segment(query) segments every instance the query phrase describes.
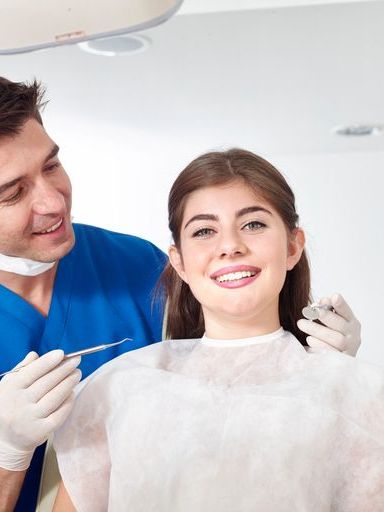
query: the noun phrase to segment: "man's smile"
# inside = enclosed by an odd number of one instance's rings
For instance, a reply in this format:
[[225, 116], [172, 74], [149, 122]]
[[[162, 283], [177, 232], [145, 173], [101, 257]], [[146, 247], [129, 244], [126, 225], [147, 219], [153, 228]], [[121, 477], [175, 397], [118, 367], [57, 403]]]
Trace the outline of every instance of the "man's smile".
[[52, 233], [56, 231], [62, 226], [64, 218], [62, 216], [58, 221], [51, 225], [50, 226], [38, 231], [34, 231], [33, 234], [36, 235], [42, 235]]

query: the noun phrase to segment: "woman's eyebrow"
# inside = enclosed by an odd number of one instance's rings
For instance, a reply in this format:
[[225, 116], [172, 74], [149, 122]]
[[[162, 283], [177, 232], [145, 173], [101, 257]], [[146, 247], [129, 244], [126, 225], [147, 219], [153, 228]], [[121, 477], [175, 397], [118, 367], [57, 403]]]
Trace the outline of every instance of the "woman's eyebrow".
[[251, 206], [243, 208], [235, 213], [237, 218], [248, 214], [250, 213], [259, 212], [264, 212], [270, 215], [273, 215], [272, 212], [265, 208], [260, 206], [258, 206], [254, 205], [256, 206]]
[[[247, 214], [257, 212], [264, 212], [272, 216], [272, 212], [265, 208], [260, 206], [250, 206], [241, 209], [235, 213], [236, 217], [238, 218]], [[190, 218], [186, 224], [185, 223], [184, 229], [186, 229], [189, 224], [195, 221], [205, 220], [218, 222], [219, 218], [216, 214], [198, 214]]]
[[204, 220], [214, 221], [218, 221], [218, 216], [213, 214], [198, 214], [189, 219], [187, 223], [185, 224], [184, 229], [191, 223], [195, 221]]

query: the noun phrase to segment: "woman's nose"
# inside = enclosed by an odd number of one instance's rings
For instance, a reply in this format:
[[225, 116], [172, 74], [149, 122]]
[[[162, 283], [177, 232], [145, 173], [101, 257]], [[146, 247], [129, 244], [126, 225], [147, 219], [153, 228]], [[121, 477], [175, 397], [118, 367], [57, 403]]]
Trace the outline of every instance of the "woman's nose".
[[218, 243], [217, 252], [220, 257], [224, 257], [228, 256], [231, 257], [245, 254], [247, 249], [239, 234], [235, 233], [229, 233], [225, 234], [222, 234]]

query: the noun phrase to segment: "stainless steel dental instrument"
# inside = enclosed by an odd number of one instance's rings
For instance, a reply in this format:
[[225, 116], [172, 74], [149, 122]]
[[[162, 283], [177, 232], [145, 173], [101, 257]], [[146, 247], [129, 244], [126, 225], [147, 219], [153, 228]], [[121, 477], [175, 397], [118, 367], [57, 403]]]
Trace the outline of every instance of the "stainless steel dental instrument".
[[[132, 341], [132, 338], [125, 338], [123, 339], [112, 343], [99, 345], [69, 353], [64, 355], [64, 360], [68, 359], [73, 357], [86, 355], [106, 349], [115, 346], [119, 345], [126, 341]], [[19, 367], [5, 372], [0, 374], [0, 378], [1, 377], [10, 373], [16, 372], [28, 365], [24, 365]]]
[[107, 344], [100, 345], [92, 347], [69, 353], [64, 355], [64, 359], [68, 359], [72, 357], [86, 355], [103, 350], [109, 348], [113, 346], [116, 346], [126, 341], [132, 341], [132, 339], [130, 338], [125, 338], [119, 341]]
[[334, 311], [334, 308], [330, 305], [326, 304], [322, 304], [314, 303], [308, 306], [307, 306], [302, 309], [302, 313], [304, 317], [310, 320], [318, 320], [320, 316], [320, 311], [323, 310]]

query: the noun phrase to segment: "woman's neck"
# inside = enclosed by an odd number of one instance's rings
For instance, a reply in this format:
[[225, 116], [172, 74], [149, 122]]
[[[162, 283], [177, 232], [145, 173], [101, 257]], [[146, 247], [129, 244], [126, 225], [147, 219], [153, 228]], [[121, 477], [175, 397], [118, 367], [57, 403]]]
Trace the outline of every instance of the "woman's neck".
[[254, 320], [246, 321], [241, 318], [235, 319], [221, 319], [210, 318], [205, 320], [205, 334], [208, 338], [215, 339], [240, 339], [266, 335], [277, 331], [281, 326], [280, 322], [278, 317], [260, 322], [255, 322]]

